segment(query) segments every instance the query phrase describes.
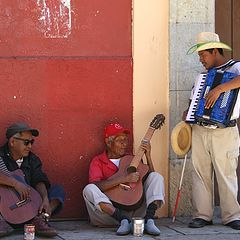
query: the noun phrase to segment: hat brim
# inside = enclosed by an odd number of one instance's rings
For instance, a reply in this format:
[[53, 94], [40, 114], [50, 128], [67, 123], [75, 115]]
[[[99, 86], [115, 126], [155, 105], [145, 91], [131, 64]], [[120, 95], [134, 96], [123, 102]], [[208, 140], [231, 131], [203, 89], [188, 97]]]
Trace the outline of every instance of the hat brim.
[[232, 51], [232, 48], [228, 45], [224, 43], [220, 42], [209, 42], [205, 43], [200, 43], [196, 44], [190, 48], [187, 52], [187, 54], [191, 54], [195, 52], [203, 51], [204, 50], [218, 48], [222, 48], [227, 50]]
[[123, 134], [130, 134], [130, 130], [125, 128], [123, 129], [122, 130], [117, 132], [117, 133], [114, 134], [114, 136], [117, 136]]
[[20, 129], [22, 130], [18, 130], [9, 132], [6, 133], [6, 138], [9, 139], [14, 135], [17, 133], [26, 132], [31, 132], [32, 136], [36, 137], [39, 136], [39, 131], [36, 129]]
[[183, 121], [182, 121], [176, 125], [173, 129], [171, 135], [171, 145], [174, 152], [181, 157], [187, 154], [190, 149], [191, 145], [192, 138], [191, 133], [191, 129], [190, 125]]
[[110, 134], [106, 134], [105, 132], [104, 137], [104, 138], [113, 137], [113, 136], [116, 137], [123, 134], [130, 134], [130, 130], [125, 128], [120, 130], [115, 131]]

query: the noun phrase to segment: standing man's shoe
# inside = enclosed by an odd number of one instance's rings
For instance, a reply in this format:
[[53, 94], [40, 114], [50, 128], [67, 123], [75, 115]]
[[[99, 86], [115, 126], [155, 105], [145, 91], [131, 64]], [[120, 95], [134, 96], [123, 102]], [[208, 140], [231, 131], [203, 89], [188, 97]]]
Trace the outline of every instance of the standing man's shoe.
[[240, 230], [240, 220], [236, 220], [232, 221], [226, 224], [226, 226], [228, 226], [236, 230]]
[[213, 222], [212, 221], [208, 221], [201, 218], [194, 218], [196, 219], [191, 219], [193, 220], [189, 223], [188, 227], [191, 228], [201, 228], [207, 225], [213, 225]]

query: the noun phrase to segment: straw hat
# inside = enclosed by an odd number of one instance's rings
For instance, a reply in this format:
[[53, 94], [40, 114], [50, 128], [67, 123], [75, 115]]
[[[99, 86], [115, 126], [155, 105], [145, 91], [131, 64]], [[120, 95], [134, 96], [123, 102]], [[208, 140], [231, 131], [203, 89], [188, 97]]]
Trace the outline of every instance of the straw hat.
[[183, 155], [187, 154], [191, 146], [191, 126], [183, 121], [182, 121], [176, 125], [173, 129], [171, 135], [171, 142], [172, 148], [175, 153], [180, 156], [185, 156]]
[[231, 51], [232, 49], [231, 47], [224, 43], [220, 42], [219, 35], [215, 33], [211, 32], [202, 32], [197, 35], [197, 44], [193, 45], [188, 51], [187, 54], [191, 54], [191, 53], [200, 51], [209, 49], [218, 48], [222, 48]]

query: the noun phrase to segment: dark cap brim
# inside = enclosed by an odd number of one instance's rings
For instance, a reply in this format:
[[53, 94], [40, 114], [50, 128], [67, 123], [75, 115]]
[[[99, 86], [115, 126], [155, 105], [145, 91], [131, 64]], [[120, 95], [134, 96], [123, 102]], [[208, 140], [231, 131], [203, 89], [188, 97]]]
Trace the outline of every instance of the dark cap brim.
[[39, 136], [39, 131], [36, 129], [31, 128], [27, 126], [23, 126], [17, 125], [19, 126], [15, 125], [10, 126], [7, 130], [6, 135], [7, 139], [9, 139], [14, 135], [17, 133], [26, 132], [31, 132], [31, 134], [35, 137]]

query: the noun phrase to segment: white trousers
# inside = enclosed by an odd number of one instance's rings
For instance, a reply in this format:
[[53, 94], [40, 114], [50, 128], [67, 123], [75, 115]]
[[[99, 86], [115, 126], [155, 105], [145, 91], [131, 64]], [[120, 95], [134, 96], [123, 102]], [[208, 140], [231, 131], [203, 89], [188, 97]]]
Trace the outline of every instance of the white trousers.
[[222, 129], [210, 129], [197, 125], [193, 125], [192, 130], [192, 160], [194, 169], [193, 174], [193, 184], [192, 188], [194, 213], [193, 218], [201, 218], [208, 221], [212, 220], [213, 214], [213, 168], [216, 175], [218, 185], [220, 200], [220, 206], [223, 225], [235, 220], [240, 220], [240, 207], [237, 200], [238, 187], [236, 171], [238, 163], [239, 147], [239, 134], [237, 126], [235, 127], [230, 127]]
[[[103, 212], [102, 211], [99, 205], [100, 202], [112, 204], [108, 197], [94, 184], [88, 184], [83, 191], [83, 195], [86, 205], [90, 220], [93, 225], [100, 226], [111, 226], [120, 224], [116, 220], [109, 215]], [[130, 218], [135, 217], [144, 217], [146, 212], [146, 207], [151, 203], [156, 200], [160, 200], [164, 204], [164, 179], [160, 174], [156, 172], [151, 172], [148, 176], [145, 182], [144, 181], [144, 186], [145, 200], [141, 207], [134, 211], [123, 211], [123, 214]]]

